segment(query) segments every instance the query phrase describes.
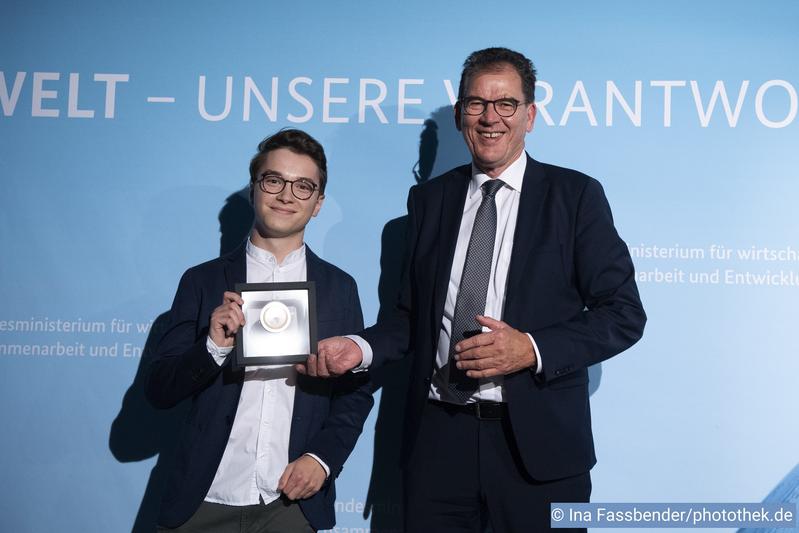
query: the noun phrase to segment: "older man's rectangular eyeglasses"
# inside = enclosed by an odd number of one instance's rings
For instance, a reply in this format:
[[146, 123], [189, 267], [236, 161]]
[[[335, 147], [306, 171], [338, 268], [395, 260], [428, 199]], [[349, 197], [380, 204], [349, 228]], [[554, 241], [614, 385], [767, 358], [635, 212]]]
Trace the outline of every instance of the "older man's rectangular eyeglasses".
[[487, 108], [488, 104], [492, 104], [496, 113], [500, 116], [506, 118], [514, 115], [519, 105], [523, 103], [513, 98], [505, 98], [493, 100], [487, 100], [477, 97], [467, 97], [461, 101], [461, 108], [465, 114], [475, 116], [482, 115]]

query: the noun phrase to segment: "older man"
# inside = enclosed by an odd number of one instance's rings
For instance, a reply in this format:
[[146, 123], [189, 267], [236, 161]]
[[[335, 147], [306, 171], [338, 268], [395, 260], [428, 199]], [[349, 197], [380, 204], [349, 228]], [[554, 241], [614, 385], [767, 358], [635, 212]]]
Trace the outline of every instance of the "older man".
[[411, 351], [413, 359], [407, 402], [403, 460], [406, 482], [405, 528], [409, 531], [480, 531], [489, 522], [495, 532], [529, 532], [549, 529], [549, 503], [588, 501], [591, 489], [589, 471], [596, 462], [591, 431], [587, 367], [625, 350], [641, 337], [646, 319], [634, 280], [634, 270], [626, 246], [617, 233], [600, 183], [579, 172], [538, 162], [525, 154], [525, 135], [532, 130], [536, 113], [534, 101], [535, 71], [529, 59], [506, 48], [491, 48], [471, 53], [461, 75], [455, 121], [473, 158], [471, 163], [411, 189], [408, 201], [408, 255], [400, 300], [393, 316], [350, 338], [338, 337], [321, 342], [319, 358], [312, 357], [301, 371], [323, 376], [378, 366]]

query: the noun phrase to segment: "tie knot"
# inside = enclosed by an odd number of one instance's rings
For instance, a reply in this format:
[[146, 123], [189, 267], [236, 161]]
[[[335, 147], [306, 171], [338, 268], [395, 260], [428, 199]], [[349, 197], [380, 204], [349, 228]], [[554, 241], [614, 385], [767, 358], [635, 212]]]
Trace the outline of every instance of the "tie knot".
[[492, 198], [501, 187], [505, 184], [502, 180], [496, 179], [491, 179], [483, 184], [481, 187], [484, 195], [484, 197]]

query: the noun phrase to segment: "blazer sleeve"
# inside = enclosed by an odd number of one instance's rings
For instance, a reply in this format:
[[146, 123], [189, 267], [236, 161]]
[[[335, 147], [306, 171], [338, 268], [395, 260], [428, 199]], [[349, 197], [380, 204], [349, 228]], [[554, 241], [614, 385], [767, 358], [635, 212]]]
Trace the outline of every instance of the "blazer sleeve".
[[[331, 472], [331, 478], [337, 477], [341, 471], [344, 463], [353, 450], [374, 402], [373, 396], [374, 388], [368, 372], [356, 373], [349, 373], [333, 381], [330, 409], [321, 429], [311, 441], [306, 452], [315, 454], [327, 464]], [[346, 317], [344, 331], [358, 331], [363, 329], [363, 318], [356, 282], [348, 276], [349, 285], [347, 292]]]
[[202, 292], [196, 280], [196, 273], [190, 269], [182, 277], [171, 308], [165, 332], [159, 342], [153, 359], [148, 369], [145, 384], [145, 394], [149, 402], [156, 408], [170, 408], [203, 389], [221, 372], [221, 368], [206, 349], [207, 324], [200, 324], [202, 301]]
[[417, 199], [417, 185], [410, 189], [407, 201], [408, 220], [406, 230], [403, 266], [398, 301], [393, 311], [373, 326], [358, 333], [372, 346], [373, 356], [372, 363], [369, 368], [376, 369], [391, 361], [400, 360], [412, 349], [412, 332], [411, 311], [414, 306], [415, 296], [411, 282], [413, 274], [414, 256], [421, 223], [421, 213]]
[[615, 229], [610, 208], [599, 181], [589, 179], [579, 198], [573, 234], [574, 250], [573, 257], [576, 288], [584, 305], [583, 309], [568, 319], [531, 332], [542, 355], [544, 380], [560, 377], [606, 359], [628, 348], [641, 338], [647, 320], [637, 289], [633, 264], [627, 247]]

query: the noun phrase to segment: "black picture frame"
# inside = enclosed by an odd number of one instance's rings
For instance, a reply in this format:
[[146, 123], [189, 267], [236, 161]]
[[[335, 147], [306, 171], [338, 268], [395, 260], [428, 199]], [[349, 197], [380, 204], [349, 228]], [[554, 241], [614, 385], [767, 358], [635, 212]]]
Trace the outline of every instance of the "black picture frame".
[[[236, 335], [236, 346], [234, 352], [234, 364], [238, 367], [285, 364], [305, 362], [310, 353], [316, 351], [318, 339], [317, 334], [316, 291], [314, 281], [300, 282], [260, 283], [237, 283], [234, 289], [244, 300], [243, 310], [245, 317], [245, 326], [239, 329]], [[290, 333], [263, 330], [263, 319], [253, 322], [253, 314], [262, 313], [263, 307], [259, 312], [257, 306], [262, 303], [281, 302], [297, 302], [296, 298], [300, 298], [300, 303], [305, 302], [306, 306], [292, 311], [297, 323]], [[274, 345], [267, 347], [270, 343], [268, 337], [274, 335], [274, 341], [285, 344], [302, 353], [280, 353], [280, 347], [271, 349]], [[284, 293], [285, 298], [274, 298], [268, 302], [255, 299], [264, 297], [263, 293]], [[261, 340], [252, 339], [254, 335], [264, 336]], [[307, 349], [297, 350], [298, 345], [306, 345]], [[299, 319], [300, 311], [305, 311], [306, 315]], [[298, 341], [295, 337], [298, 333], [302, 336]], [[307, 344], [303, 341], [307, 334]], [[279, 353], [268, 353], [277, 350]], [[259, 344], [266, 344], [262, 348]]]

